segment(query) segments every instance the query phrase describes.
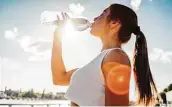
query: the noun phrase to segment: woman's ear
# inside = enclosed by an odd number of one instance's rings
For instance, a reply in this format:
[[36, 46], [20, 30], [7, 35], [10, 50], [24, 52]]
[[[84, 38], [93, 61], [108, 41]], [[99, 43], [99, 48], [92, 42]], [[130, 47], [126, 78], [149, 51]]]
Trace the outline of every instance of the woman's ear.
[[120, 28], [121, 25], [120, 20], [112, 20], [111, 22], [110, 20], [109, 27], [109, 28], [113, 29], [114, 28]]

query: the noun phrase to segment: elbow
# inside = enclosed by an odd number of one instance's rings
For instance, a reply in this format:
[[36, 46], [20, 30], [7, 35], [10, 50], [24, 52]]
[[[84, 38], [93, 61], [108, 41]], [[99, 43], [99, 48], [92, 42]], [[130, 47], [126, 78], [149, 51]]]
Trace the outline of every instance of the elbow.
[[60, 85], [61, 82], [59, 82], [61, 81], [53, 78], [53, 85]]
[[52, 81], [53, 85], [63, 85], [65, 78], [65, 76], [61, 73], [59, 73], [55, 72], [55, 69], [52, 69]]
[[52, 79], [53, 83], [53, 85], [62, 85], [62, 81], [63, 80], [59, 79], [53, 77], [53, 81]]
[[64, 80], [66, 79], [61, 79], [53, 78], [53, 85], [58, 85], [65, 86], [70, 85]]

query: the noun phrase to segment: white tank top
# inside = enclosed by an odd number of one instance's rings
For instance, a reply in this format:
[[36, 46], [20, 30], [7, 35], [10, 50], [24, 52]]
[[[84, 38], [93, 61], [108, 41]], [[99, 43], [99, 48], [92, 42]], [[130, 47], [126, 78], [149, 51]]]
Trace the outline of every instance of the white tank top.
[[83, 67], [79, 69], [73, 73], [71, 78], [69, 87], [68, 87], [67, 91], [64, 96], [66, 99], [70, 100], [75, 103], [79, 105], [80, 106], [105, 106], [105, 92], [104, 81], [104, 77], [102, 71], [101, 66], [103, 59], [106, 55], [108, 53], [112, 50], [114, 49], [118, 49], [123, 50], [120, 48], [113, 48], [102, 51], [96, 58], [95, 58], [89, 63]]

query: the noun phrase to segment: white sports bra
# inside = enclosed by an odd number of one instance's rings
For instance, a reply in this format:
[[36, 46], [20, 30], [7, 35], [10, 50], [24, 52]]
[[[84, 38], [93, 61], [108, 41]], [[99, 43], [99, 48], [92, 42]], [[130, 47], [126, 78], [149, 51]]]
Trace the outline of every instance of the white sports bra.
[[104, 77], [102, 71], [101, 66], [103, 59], [106, 55], [108, 53], [112, 50], [114, 49], [118, 49], [123, 50], [120, 48], [113, 48], [102, 51], [96, 58], [95, 58], [89, 63], [83, 67], [74, 72], [71, 78], [70, 84], [67, 90], [67, 91], [64, 96], [66, 99], [70, 100], [75, 103], [79, 105], [80, 106], [104, 106], [105, 104], [105, 94], [104, 81]]

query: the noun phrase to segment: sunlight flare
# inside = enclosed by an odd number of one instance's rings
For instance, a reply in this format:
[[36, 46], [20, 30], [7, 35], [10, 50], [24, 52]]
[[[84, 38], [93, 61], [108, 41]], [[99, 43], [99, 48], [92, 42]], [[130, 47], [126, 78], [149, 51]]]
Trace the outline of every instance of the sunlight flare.
[[63, 37], [64, 35], [63, 40], [69, 41], [67, 42], [70, 42], [70, 40], [74, 39], [76, 34], [76, 30], [75, 32], [73, 25], [72, 27], [72, 24], [70, 20], [67, 20], [67, 22], [62, 32], [64, 33]]
[[[130, 74], [131, 72], [130, 70], [131, 68], [125, 65], [124, 65], [117, 63], [114, 62], [110, 62], [106, 64], [103, 67], [103, 73], [104, 71], [107, 86], [110, 90], [112, 92], [119, 95], [123, 95], [128, 93], [129, 91]], [[119, 87], [116, 87], [117, 86]]]

